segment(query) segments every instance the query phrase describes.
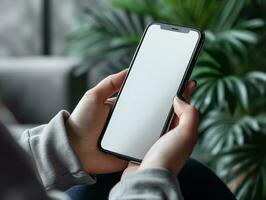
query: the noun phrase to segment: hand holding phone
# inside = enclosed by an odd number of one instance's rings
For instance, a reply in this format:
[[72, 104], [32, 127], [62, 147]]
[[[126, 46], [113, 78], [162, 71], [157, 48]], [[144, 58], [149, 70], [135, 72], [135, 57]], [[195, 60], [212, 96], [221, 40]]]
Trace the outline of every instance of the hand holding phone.
[[[148, 149], [151, 147], [146, 145], [141, 145], [141, 142], [150, 141], [149, 133], [155, 137], [154, 143], [158, 140], [162, 131], [155, 127], [159, 124], [163, 126], [164, 131], [171, 112], [173, 98], [176, 94], [176, 90], [180, 94], [182, 93], [184, 84], [188, 78], [197, 54], [202, 43], [202, 37], [200, 33], [196, 31], [193, 45], [185, 51], [181, 49], [180, 54], [176, 51], [170, 51], [169, 57], [159, 56], [161, 52], [169, 52], [169, 42], [173, 42], [171, 49], [176, 45], [171, 39], [167, 44], [161, 45], [162, 48], [157, 48], [158, 43], [162, 43], [161, 39], [164, 37], [153, 37], [149, 44], [154, 44], [155, 52], [158, 56], [155, 56], [153, 49], [145, 48], [150, 62], [155, 60], [152, 59], [156, 57], [154, 65], [149, 65], [149, 69], [144, 67], [148, 65], [138, 65], [142, 68], [132, 66], [137, 58], [142, 45], [139, 45], [138, 49], [131, 64], [131, 75], [124, 71], [108, 77], [102, 81], [95, 87], [88, 91], [83, 97], [67, 121], [66, 125], [71, 144], [81, 163], [84, 170], [92, 174], [99, 174], [113, 172], [122, 170], [127, 166], [127, 162], [118, 158], [140, 161], [138, 157], [132, 159], [123, 151], [117, 153], [111, 148], [101, 152], [96, 144], [100, 145], [112, 115], [120, 103], [117, 103], [122, 99], [116, 101], [115, 105], [110, 115], [110, 108], [113, 104], [113, 100], [109, 98], [120, 89], [119, 96], [122, 98], [122, 90], [126, 89], [126, 83], [132, 76], [135, 69], [140, 73], [137, 77], [142, 78], [137, 82], [133, 81], [133, 90], [129, 90], [133, 96], [130, 104], [126, 103], [126, 109], [131, 108], [135, 109], [137, 105], [142, 105], [143, 111], [147, 111], [158, 112], [156, 116], [161, 116], [159, 123], [150, 123], [145, 120], [155, 120], [151, 117], [143, 116], [139, 112], [137, 116], [141, 117], [140, 121], [143, 129], [136, 133], [134, 141], [129, 139], [123, 130], [116, 133], [124, 135], [125, 143], [132, 151], [131, 153], [137, 153], [133, 151], [139, 149], [143, 151], [143, 147]], [[142, 104], [140, 100], [144, 100], [148, 97], [149, 103], [154, 99], [157, 105], [164, 107], [164, 112], [157, 111], [156, 107], [152, 110], [144, 106], [147, 104]], [[169, 30], [177, 26], [160, 25], [155, 27], [156, 33], [164, 30], [167, 34]], [[117, 115], [121, 117], [118, 121], [118, 126], [127, 127], [120, 120], [121, 118], [127, 120], [135, 122], [132, 116], [124, 115]], [[185, 34], [190, 33], [190, 28], [180, 27], [177, 32], [184, 36], [192, 36]], [[117, 140], [111, 136], [110, 141], [113, 146], [117, 145], [118, 148], [122, 141], [122, 137]], [[170, 95], [165, 95], [165, 91], [160, 89], [163, 84], [165, 90], [172, 89]], [[160, 94], [155, 98], [150, 99], [151, 96], [146, 96], [147, 91], [151, 94]], [[180, 59], [184, 59], [181, 55], [186, 55], [184, 60], [182, 65], [179, 64]], [[161, 93], [168, 102], [166, 106], [162, 98]], [[184, 67], [179, 74], [181, 68], [176, 68], [177, 64]], [[176, 61], [172, 63], [173, 59], [173, 55], [176, 56]], [[162, 61], [158, 67], [157, 63], [158, 59]], [[175, 30], [171, 37], [176, 37]], [[184, 47], [178, 42], [178, 47]], [[114, 156], [104, 152], [111, 152]], [[143, 37], [140, 44], [145, 41]], [[155, 74], [158, 78], [153, 80]], [[143, 95], [138, 95], [140, 90]], [[154, 36], [154, 30], [150, 33]], [[127, 75], [127, 81], [123, 81]], [[148, 32], [148, 27], [144, 35]], [[190, 54], [186, 54], [189, 49]], [[175, 38], [179, 41], [180, 37]], [[167, 46], [167, 51], [164, 50]]]
[[[90, 174], [100, 174], [120, 171], [126, 168], [127, 162], [123, 160], [119, 159], [112, 155], [104, 153], [98, 148], [97, 144], [106, 119], [114, 103], [114, 98], [110, 98], [121, 86], [127, 72], [127, 69], [116, 74], [111, 75], [100, 82], [98, 85], [86, 92], [66, 122], [66, 128], [68, 133], [69, 141], [82, 166], [83, 170]], [[188, 99], [193, 89], [193, 81], [189, 81], [185, 88], [183, 95], [184, 99]], [[174, 118], [172, 127], [174, 127], [177, 120]]]
[[111, 109], [113, 99], [110, 97], [113, 95], [119, 90], [128, 70], [124, 70], [120, 72], [109, 76], [103, 80], [94, 87], [86, 92], [74, 110], [69, 117], [66, 122], [66, 129], [68, 133], [69, 141], [80, 162], [82, 166], [83, 170], [90, 174], [99, 174], [110, 173], [123, 170], [127, 166], [127, 162], [116, 157], [112, 155], [102, 152], [98, 147], [98, 143], [100, 135], [105, 123], [107, 117]]
[[192, 151], [197, 140], [198, 114], [197, 110], [192, 106], [189, 105], [189, 99], [192, 93], [196, 86], [195, 81], [188, 81], [185, 88], [183, 95], [184, 101], [177, 99], [173, 102], [175, 114], [173, 119], [171, 125], [170, 131], [161, 137], [151, 148], [145, 156], [143, 160], [140, 165], [135, 163], [129, 163], [128, 167], [123, 171], [122, 179], [126, 177], [130, 174], [134, 172], [139, 170], [143, 170], [151, 168], [163, 168], [167, 169], [175, 175], [178, 175], [180, 171], [184, 165]]

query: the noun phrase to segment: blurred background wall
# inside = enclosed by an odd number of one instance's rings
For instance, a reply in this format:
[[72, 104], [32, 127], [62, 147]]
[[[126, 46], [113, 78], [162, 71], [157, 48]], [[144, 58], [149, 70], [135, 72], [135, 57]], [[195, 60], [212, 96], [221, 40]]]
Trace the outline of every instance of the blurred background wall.
[[[0, 48], [0, 57], [9, 56], [21, 56], [38, 55], [43, 54], [44, 43], [49, 42], [48, 46], [50, 47], [49, 52], [54, 55], [63, 55], [66, 47], [65, 37], [70, 33], [77, 28], [79, 11], [78, 8], [82, 1], [66, 0], [23, 0], [0, 0], [0, 39], [1, 43]], [[46, 9], [48, 4], [50, 10], [43, 10]], [[50, 33], [50, 37], [46, 35]], [[45, 16], [45, 19], [42, 17]]]
[[41, 31], [40, 22], [41, 18], [40, 7], [40, 1], [28, 0], [0, 0], [0, 19], [1, 17], [0, 26], [0, 39], [1, 43], [0, 48], [0, 56], [15, 56], [34, 55], [38, 54], [41, 50]]

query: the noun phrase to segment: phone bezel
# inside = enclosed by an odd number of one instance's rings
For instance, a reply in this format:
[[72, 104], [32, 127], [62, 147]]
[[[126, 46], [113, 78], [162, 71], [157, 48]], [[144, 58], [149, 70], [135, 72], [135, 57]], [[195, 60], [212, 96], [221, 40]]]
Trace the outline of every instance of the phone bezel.
[[[194, 28], [176, 25], [156, 22], [150, 24], [146, 27], [138, 45], [136, 49], [132, 59], [130, 63], [128, 71], [120, 89], [117, 95], [117, 98], [107, 118], [104, 126], [99, 138], [98, 142], [98, 146], [101, 151], [111, 154], [119, 158], [124, 160], [137, 162], [141, 162], [142, 160], [115, 152], [105, 149], [102, 147], [101, 142], [110, 120], [113, 112], [119, 99], [121, 93], [123, 89], [128, 76], [129, 76], [132, 67], [134, 63], [136, 57], [141, 46], [148, 29], [153, 25], [160, 25], [161, 28], [166, 29], [170, 31], [180, 32], [187, 31], [189, 32], [190, 30], [195, 31], [198, 33], [199, 37], [197, 41], [196, 45], [189, 62], [176, 94], [181, 98], [182, 98], [182, 92], [183, 94], [185, 84], [189, 78], [191, 74], [196, 61], [203, 44], [204, 40], [204, 32], [198, 29]], [[172, 118], [173, 114], [173, 105], [170, 110], [165, 123], [161, 134], [160, 137], [166, 132], [169, 127], [169, 124]]]

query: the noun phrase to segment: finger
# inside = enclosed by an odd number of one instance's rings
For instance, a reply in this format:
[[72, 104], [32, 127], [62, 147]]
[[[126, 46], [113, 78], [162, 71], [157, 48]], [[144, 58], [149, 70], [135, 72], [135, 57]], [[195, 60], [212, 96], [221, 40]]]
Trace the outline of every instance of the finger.
[[182, 96], [183, 96], [184, 100], [187, 102], [189, 102], [190, 97], [197, 84], [195, 80], [189, 80], [186, 85], [185, 89]]
[[139, 164], [134, 163], [130, 162], [129, 161], [128, 166], [124, 171], [122, 175], [121, 179], [123, 179], [129, 175], [137, 171], [139, 167]]
[[139, 167], [140, 164], [139, 163], [131, 162], [131, 160], [128, 164], [128, 167], [136, 168]]
[[[189, 80], [186, 84], [185, 89], [182, 96], [183, 96], [184, 100], [187, 102], [189, 102], [189, 99], [191, 95], [197, 84], [198, 83], [194, 80]], [[177, 126], [179, 122], [179, 119], [175, 114], [171, 122], [170, 129], [168, 130], [170, 130]]]
[[103, 103], [109, 106], [111, 108], [112, 108], [117, 98], [116, 97], [113, 97], [109, 98]]
[[102, 155], [98, 157], [98, 163], [105, 163], [108, 165], [97, 165], [97, 172], [94, 174], [99, 174], [105, 171], [110, 171], [115, 172], [123, 170], [127, 167], [128, 163], [128, 161], [122, 160], [112, 155], [105, 153], [102, 154]]
[[174, 109], [175, 113], [177, 116], [179, 120], [179, 124], [177, 125], [183, 125], [188, 126], [187, 128], [191, 129], [195, 129], [196, 125], [197, 127], [198, 119], [198, 112], [195, 107], [192, 106], [188, 104], [184, 101], [183, 101], [177, 97], [175, 97], [174, 100]]
[[100, 99], [105, 100], [111, 96], [119, 90], [127, 73], [128, 70], [126, 69], [120, 72], [109, 76], [103, 80], [97, 85], [93, 88], [93, 91], [97, 94]]
[[183, 140], [185, 145], [185, 143], [186, 143], [190, 144], [189, 153], [191, 149], [192, 150], [197, 141], [197, 137], [198, 119], [198, 112], [195, 107], [192, 106], [181, 100], [177, 97], [175, 97], [174, 104], [174, 109], [177, 116], [179, 120], [178, 125], [174, 128], [172, 130], [174, 134], [178, 139], [179, 140]]

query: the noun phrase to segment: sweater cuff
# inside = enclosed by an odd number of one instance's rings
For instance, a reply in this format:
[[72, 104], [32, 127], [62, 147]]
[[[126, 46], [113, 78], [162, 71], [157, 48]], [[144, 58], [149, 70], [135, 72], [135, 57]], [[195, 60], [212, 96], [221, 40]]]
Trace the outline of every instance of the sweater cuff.
[[112, 190], [110, 194], [110, 200], [115, 199], [155, 199], [180, 200], [184, 200], [181, 192], [179, 183], [176, 177], [168, 170], [161, 168], [152, 168], [138, 171], [129, 175], [119, 182]]
[[30, 153], [33, 160], [35, 164], [35, 167], [44, 186], [47, 190], [54, 189], [58, 189], [65, 190], [74, 185], [81, 184], [92, 184], [96, 182], [94, 177], [91, 176], [81, 169], [81, 165], [75, 154], [70, 146], [65, 127], [65, 123], [69, 116], [69, 113], [65, 111], [61, 111], [46, 125], [41, 126], [27, 131], [22, 135], [22, 144], [26, 150]]

